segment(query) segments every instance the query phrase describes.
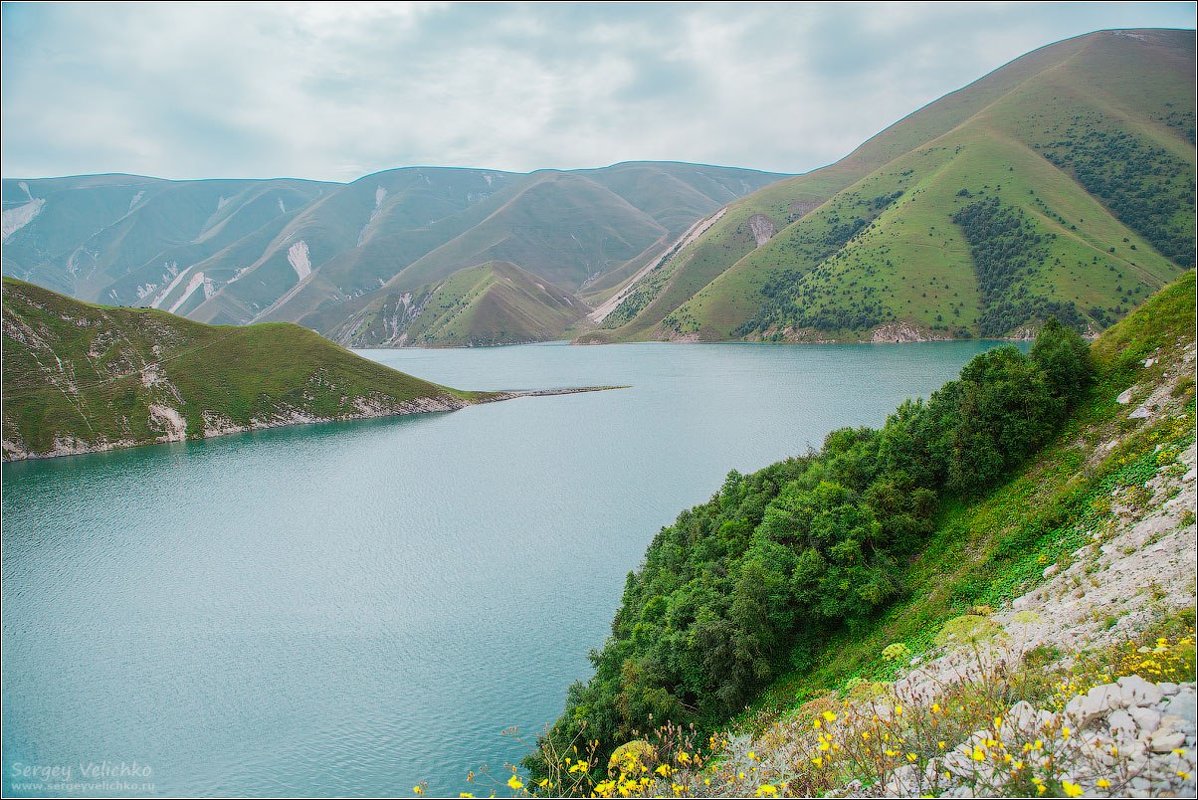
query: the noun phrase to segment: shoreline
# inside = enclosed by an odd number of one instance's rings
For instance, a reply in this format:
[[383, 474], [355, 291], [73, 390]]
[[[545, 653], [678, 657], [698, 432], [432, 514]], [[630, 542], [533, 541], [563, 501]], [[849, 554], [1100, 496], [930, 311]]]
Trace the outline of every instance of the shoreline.
[[199, 441], [231, 435], [300, 425], [355, 421], [422, 414], [454, 412], [470, 406], [487, 404], [526, 397], [555, 396], [631, 388], [627, 386], [589, 386], [531, 390], [506, 390], [477, 393], [477, 397], [467, 399], [449, 395], [416, 398], [390, 407], [377, 407], [335, 417], [311, 416], [296, 410], [265, 420], [256, 420], [245, 426], [216, 426], [206, 429], [202, 436], [164, 436], [152, 441], [121, 440], [91, 444], [73, 438], [55, 439], [55, 448], [46, 452], [28, 452], [6, 440], [0, 463], [5, 464], [108, 452], [127, 449], [193, 441]]

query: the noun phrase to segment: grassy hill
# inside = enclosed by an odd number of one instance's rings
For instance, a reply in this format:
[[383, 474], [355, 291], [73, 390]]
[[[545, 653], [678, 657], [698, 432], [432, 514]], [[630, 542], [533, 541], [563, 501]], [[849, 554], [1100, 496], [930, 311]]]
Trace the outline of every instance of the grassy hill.
[[1079, 330], [1100, 331], [1194, 263], [1194, 41], [1192, 31], [1102, 31], [1041, 48], [904, 118], [834, 165], [769, 186], [736, 202], [709, 232], [650, 274], [589, 340], [604, 341], [652, 338], [753, 339], [784, 341], [933, 338], [1022, 335], [1052, 313]]
[[204, 325], [154, 309], [131, 309], [86, 304], [7, 276], [3, 282], [3, 459], [60, 455], [208, 436], [293, 423], [457, 409], [485, 395], [456, 391], [411, 377], [355, 355], [308, 330], [289, 323], [271, 323], [240, 327]]
[[378, 297], [365, 309], [348, 320], [343, 327], [330, 333], [334, 339], [355, 347], [418, 345], [423, 346], [481, 346], [564, 339], [568, 328], [578, 322], [588, 309], [582, 302], [569, 293], [508, 262], [493, 261], [455, 272], [442, 281], [405, 293], [394, 291]]
[[[978, 357], [926, 402], [903, 404], [879, 431], [846, 429], [830, 433], [821, 452], [780, 462], [749, 476], [732, 473], [710, 502], [687, 511], [654, 538], [641, 569], [629, 575], [609, 640], [592, 655], [595, 676], [569, 689], [565, 713], [526, 764], [558, 794], [652, 796], [664, 792], [721, 796], [814, 795], [839, 787], [851, 795], [894, 778], [909, 763], [923, 767], [963, 740], [967, 772], [947, 778], [1007, 795], [1045, 794], [1019, 775], [997, 791], [974, 766], [977, 729], [996, 731], [1011, 704], [1023, 698], [1061, 710], [1075, 695], [1138, 669], [1157, 680], [1193, 680], [1193, 485], [1195, 405], [1195, 277], [1191, 270], [1086, 346], [1060, 325], [1042, 331], [1028, 358], [1007, 346]], [[864, 708], [862, 731], [883, 720], [876, 746], [838, 737], [832, 750], [820, 727]], [[608, 756], [616, 746], [638, 737], [669, 769], [645, 776]], [[991, 661], [982, 656], [987, 640], [1007, 637], [994, 612], [1042, 642]], [[932, 656], [933, 678], [907, 685], [903, 696], [888, 682]], [[1080, 774], [1062, 759], [1044, 787], [1055, 795]], [[1103, 760], [1096, 777], [1126, 785], [1138, 774]], [[1155, 631], [1167, 633], [1189, 656], [1166, 664]], [[1069, 739], [1060, 721], [1030, 738]], [[1112, 630], [1133, 644], [1116, 653]], [[1157, 517], [1129, 535], [1128, 528], [1152, 514]], [[1102, 596], [1104, 607], [1076, 601]], [[1042, 619], [1027, 602], [1055, 614]], [[732, 726], [734, 736], [706, 735]]]
[[654, 252], [680, 231], [727, 202], [783, 177], [753, 170], [662, 162], [635, 162], [598, 169], [521, 174], [482, 169], [415, 167], [383, 171], [346, 184], [291, 180], [241, 181], [171, 181], [123, 175], [3, 181], [4, 273], [89, 301], [154, 307], [213, 324], [240, 324], [255, 321], [294, 321], [325, 333], [338, 328], [384, 294], [409, 292], [441, 280], [460, 269], [493, 260], [508, 261], [571, 292]]

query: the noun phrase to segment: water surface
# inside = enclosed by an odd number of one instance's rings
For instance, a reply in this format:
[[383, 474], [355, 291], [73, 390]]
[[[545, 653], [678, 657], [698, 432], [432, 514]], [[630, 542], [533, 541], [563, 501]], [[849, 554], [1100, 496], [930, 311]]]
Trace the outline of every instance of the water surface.
[[[627, 345], [594, 347], [547, 345], [468, 350], [361, 351], [370, 358], [443, 384], [481, 390], [628, 383], [626, 390], [507, 401], [446, 414], [278, 429], [205, 441], [3, 466], [3, 776], [5, 794], [80, 794], [65, 787], [30, 790], [15, 772], [28, 767], [72, 767], [76, 784], [88, 763], [150, 767], [151, 778], [119, 778], [167, 795], [389, 795], [426, 780], [433, 795], [464, 791], [466, 770], [515, 762], [562, 707], [566, 686], [589, 675], [586, 653], [603, 642], [628, 571], [636, 567], [655, 532], [686, 507], [710, 498], [730, 468], [749, 471], [816, 445], [833, 427], [878, 423], [903, 399], [933, 391], [990, 343], [957, 342], [896, 346]], [[93, 784], [87, 794], [122, 794], [126, 788]]]

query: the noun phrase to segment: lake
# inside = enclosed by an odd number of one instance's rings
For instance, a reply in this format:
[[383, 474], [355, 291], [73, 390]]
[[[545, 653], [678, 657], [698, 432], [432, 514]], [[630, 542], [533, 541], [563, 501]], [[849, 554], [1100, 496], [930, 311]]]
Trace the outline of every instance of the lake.
[[92, 794], [371, 796], [402, 793], [427, 780], [430, 794], [488, 793], [489, 784], [467, 785], [466, 771], [488, 765], [500, 780], [563, 706], [566, 687], [589, 674], [588, 651], [604, 641], [628, 571], [636, 567], [654, 534], [684, 508], [709, 499], [730, 469], [748, 471], [819, 445], [827, 431], [846, 425], [878, 425], [903, 398], [930, 394], [991, 341], [903, 345], [778, 346], [642, 344], [584, 347], [549, 344], [486, 349], [362, 351], [370, 359], [460, 389], [502, 389], [627, 384], [623, 390], [506, 401], [443, 414], [307, 426], [3, 467], [3, 762], [5, 794], [79, 795], [79, 782]]

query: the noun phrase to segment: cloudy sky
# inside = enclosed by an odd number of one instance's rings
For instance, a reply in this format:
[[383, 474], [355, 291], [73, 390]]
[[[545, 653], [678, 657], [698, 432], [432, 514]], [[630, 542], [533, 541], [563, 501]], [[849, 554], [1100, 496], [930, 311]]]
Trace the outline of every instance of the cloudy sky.
[[891, 122], [1031, 49], [1097, 28], [1195, 26], [1195, 3], [957, 4], [530, 4], [376, 3], [164, 4], [5, 4], [2, 33], [2, 170], [6, 178], [121, 171], [175, 178], [294, 176], [345, 181], [384, 168], [418, 164], [475, 166], [515, 170], [596, 166], [632, 159], [667, 159], [800, 172], [831, 162]]

